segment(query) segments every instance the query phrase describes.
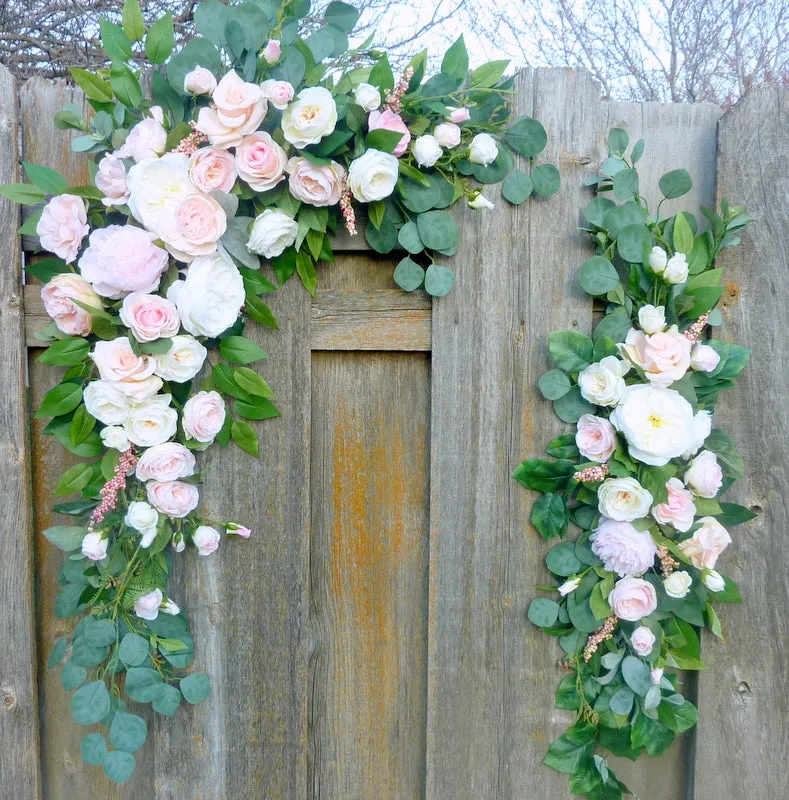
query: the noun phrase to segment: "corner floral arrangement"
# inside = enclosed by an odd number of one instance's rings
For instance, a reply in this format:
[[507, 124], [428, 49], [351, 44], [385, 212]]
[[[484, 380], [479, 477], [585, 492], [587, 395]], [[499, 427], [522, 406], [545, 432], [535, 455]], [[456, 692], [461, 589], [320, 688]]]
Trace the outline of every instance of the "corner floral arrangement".
[[[19, 232], [39, 237], [42, 249], [53, 255], [27, 263], [27, 272], [44, 283], [40, 293], [52, 322], [36, 335], [46, 347], [38, 361], [64, 369], [60, 382], [46, 394], [36, 416], [50, 420], [43, 429], [81, 460], [62, 475], [55, 494], [74, 498], [54, 507], [74, 522], [45, 530], [45, 536], [68, 555], [59, 572], [55, 614], [71, 622], [49, 657], [69, 692], [72, 717], [79, 725], [99, 725], [81, 740], [82, 759], [119, 783], [131, 777], [148, 725], [127, 703], [150, 703], [157, 713], [173, 716], [182, 702], [199, 703], [211, 692], [209, 676], [192, 670], [195, 646], [187, 618], [168, 589], [175, 554], [190, 548], [207, 557], [229, 536], [248, 538], [252, 532], [242, 522], [212, 520], [199, 510], [201, 474], [196, 456], [212, 444], [235, 444], [255, 457], [259, 440], [250, 422], [279, 417], [270, 386], [250, 365], [267, 356], [244, 332], [248, 319], [276, 329], [276, 320], [263, 298], [296, 273], [310, 294], [316, 290], [318, 262], [333, 262], [331, 237], [342, 223], [355, 236], [358, 203], [367, 210], [366, 240], [377, 252], [406, 251], [393, 276], [399, 287], [441, 296], [450, 290], [455, 275], [439, 262], [457, 252], [460, 233], [447, 208], [462, 198], [477, 210], [491, 207], [479, 185], [503, 181], [503, 195], [511, 204], [556, 192], [560, 175], [552, 164], [533, 165], [529, 174], [515, 166], [519, 156], [531, 163], [548, 141], [542, 124], [527, 116], [511, 121], [507, 101], [513, 83], [502, 60], [471, 70], [462, 36], [444, 55], [439, 73], [426, 79], [427, 53], [421, 52], [396, 80], [386, 54], [348, 41], [360, 14], [342, 1], [330, 4], [323, 19], [306, 21], [310, 2], [262, 0], [235, 5], [205, 0], [193, 10], [197, 35], [175, 54], [172, 15], [163, 16], [146, 31], [137, 0], [126, 0], [120, 24], [98, 20], [109, 66], [96, 72], [70, 70], [93, 110], [86, 121], [77, 107], [68, 107], [54, 117], [57, 128], [78, 131], [70, 145], [90, 160], [92, 185], [73, 187], [53, 169], [25, 163], [27, 184], [0, 187], [0, 193], [19, 203], [38, 207]], [[144, 74], [142, 53], [154, 69]]]
[[[681, 677], [671, 670], [703, 670], [697, 628], [722, 636], [715, 603], [741, 601], [735, 584], [716, 569], [719, 557], [732, 541], [728, 529], [755, 516], [747, 509], [719, 498], [743, 473], [743, 463], [730, 437], [711, 423], [720, 391], [730, 388], [748, 361], [750, 351], [738, 345], [704, 338], [706, 328], [723, 322], [717, 304], [723, 292], [715, 259], [723, 248], [739, 243], [738, 232], [751, 221], [744, 208], [723, 201], [719, 213], [703, 208], [708, 225], [703, 232], [693, 214], [681, 211], [668, 217], [650, 211], [640, 192], [636, 164], [644, 152], [643, 139], [630, 148], [627, 132], [615, 128], [609, 134], [609, 156], [592, 182], [598, 194], [585, 209], [586, 229], [598, 252], [580, 267], [580, 286], [606, 306], [591, 338], [575, 330], [551, 333], [547, 345], [556, 367], [540, 377], [539, 388], [563, 421], [576, 424], [576, 432], [559, 435], [546, 450], [555, 460], [527, 459], [513, 474], [522, 485], [543, 493], [534, 505], [530, 521], [544, 539], [564, 538], [547, 553], [546, 564], [557, 584], [538, 588], [555, 596], [535, 599], [528, 608], [528, 620], [558, 640], [567, 673], [556, 690], [555, 707], [576, 712], [576, 722], [550, 746], [544, 764], [569, 775], [571, 792], [596, 800], [619, 798], [630, 793], [596, 748], [630, 759], [663, 753], [678, 735], [697, 723], [697, 708], [681, 694]], [[682, 169], [665, 173], [658, 183], [664, 199], [680, 198], [692, 188], [691, 177]], [[567, 539], [571, 524], [581, 534]]]

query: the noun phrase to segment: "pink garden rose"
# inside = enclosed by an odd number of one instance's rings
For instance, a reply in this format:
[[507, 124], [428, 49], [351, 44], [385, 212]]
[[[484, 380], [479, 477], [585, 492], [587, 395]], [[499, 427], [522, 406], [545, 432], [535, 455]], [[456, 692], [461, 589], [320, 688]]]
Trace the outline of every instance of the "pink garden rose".
[[216, 551], [220, 543], [221, 537], [220, 532], [211, 526], [205, 525], [201, 525], [196, 528], [193, 534], [193, 542], [200, 556], [207, 556]]
[[731, 542], [731, 538], [727, 530], [713, 517], [708, 516], [698, 519], [701, 527], [694, 532], [691, 538], [679, 543], [679, 548], [697, 569], [713, 569], [719, 556]]
[[267, 64], [272, 65], [276, 64], [280, 60], [281, 54], [281, 48], [280, 41], [272, 39], [268, 41], [264, 48], [263, 47], [262, 55]]
[[642, 369], [650, 382], [665, 387], [682, 378], [690, 367], [691, 342], [679, 332], [675, 325], [668, 329], [648, 336], [641, 331], [632, 328], [628, 333], [624, 344], [620, 346], [622, 353], [634, 364]]
[[196, 150], [189, 159], [188, 172], [189, 178], [194, 186], [206, 194], [217, 190], [228, 194], [232, 189], [237, 176], [234, 156], [226, 150], [216, 149], [208, 147]]
[[609, 604], [615, 616], [622, 620], [635, 622], [653, 613], [657, 607], [657, 598], [655, 589], [652, 584], [642, 579], [634, 577], [625, 577], [618, 581], [608, 597]]
[[651, 653], [656, 640], [655, 636], [650, 629], [645, 626], [640, 626], [633, 631], [631, 638], [631, 645], [636, 653], [642, 657], [646, 657]]
[[118, 152], [121, 157], [130, 158], [137, 162], [151, 158], [156, 158], [164, 153], [167, 148], [167, 133], [162, 124], [161, 107], [152, 107], [151, 112], [153, 117], [144, 119], [132, 128], [123, 145]]
[[390, 110], [380, 111], [376, 110], [371, 112], [368, 117], [368, 126], [370, 131], [380, 129], [403, 133], [402, 138], [392, 152], [392, 155], [398, 157], [405, 153], [411, 140], [411, 135], [407, 126], [401, 117]]
[[169, 259], [167, 252], [153, 243], [154, 235], [132, 225], [112, 225], [92, 231], [89, 244], [78, 263], [80, 272], [93, 286], [94, 291], [99, 295], [113, 299], [120, 299], [132, 291], [151, 292], [158, 288], [161, 275], [167, 268]]
[[284, 110], [287, 106], [294, 96], [294, 87], [287, 81], [269, 79], [262, 82], [260, 86], [262, 92], [264, 96], [277, 110]]
[[470, 120], [470, 111], [465, 107], [459, 107], [452, 110], [448, 117], [449, 121], [454, 124], [458, 124]]
[[199, 500], [199, 493], [196, 486], [178, 480], [165, 482], [153, 480], [146, 483], [146, 490], [148, 502], [160, 512], [171, 518], [182, 518], [186, 516], [198, 506]]
[[83, 199], [74, 195], [63, 194], [52, 198], [45, 206], [36, 227], [36, 233], [40, 239], [42, 248], [53, 253], [67, 263], [72, 263], [76, 258], [83, 239], [89, 232], [85, 203]]
[[100, 561], [106, 557], [109, 543], [107, 539], [103, 537], [101, 533], [91, 532], [82, 537], [81, 550], [83, 556], [93, 561]]
[[691, 354], [691, 367], [694, 371], [707, 372], [705, 373], [713, 372], [717, 367], [720, 361], [720, 356], [714, 348], [709, 345], [703, 344], [696, 344], [693, 348]]
[[226, 413], [224, 401], [219, 393], [202, 391], [189, 398], [184, 406], [182, 422], [187, 438], [193, 438], [203, 443], [212, 442], [224, 425]]
[[96, 187], [105, 194], [102, 202], [106, 207], [123, 205], [128, 202], [129, 194], [126, 169], [121, 159], [114, 153], [109, 153], [100, 160], [94, 180]]
[[704, 450], [694, 458], [684, 476], [685, 481], [691, 488], [696, 495], [706, 498], [714, 498], [720, 490], [723, 480], [722, 470], [714, 453]]
[[88, 306], [98, 309], [102, 309], [102, 302], [89, 283], [81, 276], [71, 273], [59, 273], [41, 288], [41, 296], [46, 312], [54, 321], [57, 328], [68, 335], [77, 336], [86, 336], [91, 332], [92, 318], [90, 313], [71, 301], [76, 300]]
[[236, 149], [236, 169], [240, 178], [256, 191], [263, 192], [272, 188], [284, 179], [285, 168], [287, 164], [287, 155], [281, 146], [275, 142], [268, 132], [259, 132], [245, 137]]
[[200, 108], [196, 128], [207, 136], [212, 145], [219, 148], [234, 147], [240, 145], [244, 136], [253, 133], [258, 127], [266, 115], [267, 103], [258, 85], [244, 82], [233, 69], [229, 71], [219, 82], [212, 96], [214, 106]]
[[578, 419], [576, 437], [576, 444], [583, 458], [600, 463], [604, 463], [608, 461], [616, 448], [616, 431], [608, 420], [591, 414], [584, 414]]
[[197, 66], [185, 75], [184, 82], [184, 92], [196, 95], [211, 95], [217, 87], [217, 82], [215, 77], [211, 71], [204, 67]]
[[221, 205], [210, 195], [195, 192], [184, 198], [173, 215], [164, 214], [159, 222], [158, 231], [160, 238], [164, 241], [167, 248], [178, 260], [189, 263], [194, 257], [216, 253], [217, 242], [225, 233], [227, 226], [227, 217]]
[[301, 157], [293, 157], [287, 163], [287, 171], [289, 175], [289, 186], [291, 194], [302, 202], [315, 206], [329, 206], [339, 203], [345, 171], [341, 165], [333, 161], [329, 164], [321, 166], [316, 165]]
[[612, 571], [622, 577], [641, 575], [653, 565], [658, 550], [649, 532], [638, 531], [630, 522], [613, 520], [603, 517], [591, 538], [591, 549], [603, 562], [606, 570]]
[[176, 335], [180, 327], [180, 320], [175, 305], [161, 296], [138, 292], [133, 292], [124, 298], [120, 311], [120, 319], [126, 327], [130, 328], [136, 340], [140, 342], [150, 342], [160, 338], [169, 338]]
[[696, 508], [692, 493], [686, 489], [680, 480], [676, 478], [670, 478], [666, 484], [668, 495], [667, 502], [655, 506], [652, 510], [652, 515], [660, 524], [671, 525], [680, 532], [687, 532], [693, 524]]
[[136, 464], [136, 478], [143, 482], [149, 481], [168, 482], [193, 475], [195, 471], [195, 457], [191, 451], [182, 444], [175, 442], [168, 442], [145, 449]]

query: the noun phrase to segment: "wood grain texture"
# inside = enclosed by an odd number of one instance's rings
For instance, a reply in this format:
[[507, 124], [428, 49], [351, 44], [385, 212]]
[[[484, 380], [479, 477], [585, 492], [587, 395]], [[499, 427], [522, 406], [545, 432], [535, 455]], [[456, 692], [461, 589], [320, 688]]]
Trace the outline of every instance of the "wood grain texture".
[[720, 398], [715, 424], [731, 434], [744, 459], [746, 476], [725, 498], [763, 511], [754, 521], [731, 529], [733, 543], [719, 560], [719, 568], [738, 582], [745, 605], [719, 607], [726, 642], [705, 636], [701, 650], [709, 669], [700, 674], [699, 691], [700, 718], [696, 767], [696, 800], [717, 800], [722, 797], [761, 800], [787, 796], [786, 754], [789, 750], [789, 704], [786, 691], [786, 661], [789, 632], [786, 609], [789, 596], [789, 560], [786, 547], [789, 443], [789, 338], [786, 325], [786, 300], [789, 295], [789, 252], [786, 241], [789, 224], [789, 93], [775, 88], [753, 90], [721, 120], [719, 128], [718, 198], [745, 205], [757, 221], [745, 232], [741, 246], [725, 251], [718, 264], [725, 268], [724, 327], [716, 336], [753, 348], [751, 362], [736, 385]]
[[316, 644], [311, 660], [310, 743], [310, 798], [356, 800], [375, 798], [418, 800], [424, 793], [428, 518], [428, 466], [430, 414], [429, 363], [426, 354], [315, 353], [313, 357], [311, 615]]
[[[0, 618], [4, 623], [0, 639], [0, 799], [11, 800], [25, 795], [33, 800], [41, 796], [36, 651], [33, 594], [33, 546], [30, 483], [29, 434], [27, 425], [26, 354], [21, 344], [24, 330], [20, 241], [16, 232], [20, 217], [18, 207], [3, 197], [0, 202], [0, 359], [3, 365], [5, 380], [3, 403], [0, 407], [0, 480], [3, 490], [0, 496], [0, 517], [7, 522], [0, 543]], [[18, 111], [15, 79], [0, 65], [0, 184], [18, 181]]]

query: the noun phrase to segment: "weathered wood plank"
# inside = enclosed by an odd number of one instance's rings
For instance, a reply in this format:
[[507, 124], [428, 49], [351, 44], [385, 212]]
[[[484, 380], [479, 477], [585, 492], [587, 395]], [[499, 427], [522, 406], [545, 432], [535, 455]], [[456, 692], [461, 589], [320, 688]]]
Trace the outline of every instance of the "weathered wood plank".
[[[4, 621], [0, 649], [0, 799], [13, 800], [25, 795], [34, 799], [41, 796], [41, 779], [39, 767], [39, 735], [34, 607], [33, 546], [30, 485], [29, 432], [27, 427], [26, 356], [22, 343], [24, 326], [21, 278], [21, 248], [17, 231], [20, 217], [18, 207], [6, 199], [0, 199], [0, 359], [4, 369], [5, 385], [0, 417], [0, 517], [8, 523], [0, 540], [0, 618]], [[14, 79], [5, 67], [0, 66], [0, 184], [13, 183], [19, 179], [17, 142], [18, 132], [17, 90]]]
[[562, 70], [523, 72], [518, 80], [517, 113], [537, 116], [545, 125], [550, 138], [545, 160], [559, 162], [563, 185], [559, 194], [546, 201], [533, 200], [517, 208], [509, 207], [492, 188], [485, 191], [497, 205], [496, 213], [461, 211], [462, 255], [456, 289], [433, 308], [430, 603], [429, 637], [427, 799], [566, 798], [566, 777], [540, 766], [548, 743], [562, 732], [571, 717], [553, 708], [554, 691], [562, 673], [556, 668], [560, 650], [526, 622], [525, 609], [546, 576], [542, 562], [547, 548], [527, 523], [535, 496], [516, 485], [509, 474], [522, 458], [539, 454], [553, 434], [565, 428], [536, 390], [537, 378], [547, 367], [546, 334], [562, 327], [589, 330], [593, 306], [577, 286], [577, 269], [590, 250], [577, 231], [586, 194], [581, 185], [598, 153], [601, 127], [599, 88], [587, 73]]
[[773, 87], [753, 90], [721, 120], [719, 128], [718, 197], [746, 205], [757, 222], [744, 234], [741, 246], [724, 252], [719, 264], [725, 268], [728, 291], [723, 300], [724, 330], [716, 336], [753, 348], [751, 362], [734, 389], [722, 395], [714, 423], [732, 435], [745, 461], [746, 479], [736, 484], [729, 499], [763, 511], [756, 520], [731, 530], [733, 542], [718, 564], [739, 583], [745, 605], [722, 608], [725, 643], [705, 635], [702, 654], [709, 667], [699, 678], [700, 726], [697, 741], [696, 800], [716, 800], [723, 797], [763, 800], [787, 795], [786, 754], [789, 750], [789, 705], [785, 688], [786, 654], [789, 630], [785, 608], [789, 590], [789, 561], [785, 543], [789, 520], [786, 498], [789, 493], [789, 396], [786, 377], [789, 372], [789, 337], [786, 325], [786, 300], [789, 295], [789, 252], [785, 243], [789, 222], [789, 93]]
[[428, 356], [420, 354], [315, 353], [313, 359], [312, 468], [311, 618], [316, 644], [311, 660], [310, 739], [310, 798], [335, 799], [401, 798], [412, 800], [423, 797], [426, 661], [429, 413], [430, 401]]

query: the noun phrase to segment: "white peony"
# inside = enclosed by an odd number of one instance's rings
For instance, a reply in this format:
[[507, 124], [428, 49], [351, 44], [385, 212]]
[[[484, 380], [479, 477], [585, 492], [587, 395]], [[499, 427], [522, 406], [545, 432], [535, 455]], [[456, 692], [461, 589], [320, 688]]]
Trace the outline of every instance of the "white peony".
[[105, 447], [117, 450], [121, 452], [128, 450], [131, 445], [123, 428], [118, 426], [106, 426], [100, 432], [100, 437]]
[[656, 385], [640, 384], [626, 388], [620, 404], [610, 415], [610, 420], [616, 429], [624, 434], [629, 446], [629, 452], [632, 457], [646, 464], [661, 466], [682, 455], [694, 437], [694, 423], [693, 410], [689, 402], [677, 391]]
[[130, 407], [129, 399], [111, 383], [103, 380], [89, 382], [83, 393], [83, 400], [89, 414], [106, 425], [123, 425], [129, 413]]
[[578, 383], [583, 397], [592, 404], [603, 406], [615, 406], [621, 401], [626, 388], [624, 377], [630, 369], [630, 365], [614, 356], [608, 356], [582, 370], [578, 378]]
[[669, 284], [679, 284], [683, 283], [687, 280], [689, 272], [689, 266], [684, 253], [677, 253], [669, 259], [663, 272], [663, 277]]
[[183, 327], [190, 333], [196, 336], [216, 337], [234, 324], [245, 299], [243, 280], [236, 266], [219, 253], [208, 256], [199, 256], [192, 261], [186, 273], [186, 281], [175, 281], [168, 289], [167, 298], [176, 305]]
[[674, 572], [664, 580], [663, 585], [668, 596], [678, 599], [684, 598], [688, 593], [692, 585], [692, 578], [690, 574], [684, 570]]
[[246, 248], [251, 252], [269, 259], [279, 256], [289, 247], [294, 244], [298, 233], [298, 223], [282, 211], [271, 209], [267, 209], [255, 219]]
[[382, 98], [378, 89], [374, 86], [365, 82], [359, 84], [354, 93], [355, 102], [368, 112], [378, 109], [380, 107]]
[[498, 153], [498, 146], [495, 139], [489, 134], [485, 133], [479, 133], [471, 141], [468, 159], [470, 162], [487, 166], [497, 159]]
[[137, 406], [133, 406], [124, 425], [127, 436], [132, 443], [144, 447], [148, 447], [164, 443], [176, 433], [178, 416], [176, 410], [170, 407], [171, 395], [165, 395], [157, 395], [146, 402]]
[[430, 167], [434, 166], [441, 156], [443, 151], [436, 137], [428, 134], [416, 138], [412, 146], [414, 157], [418, 165], [422, 167]]
[[156, 358], [157, 365], [156, 374], [166, 381], [182, 383], [194, 377], [201, 369], [207, 355], [207, 350], [197, 339], [189, 335], [178, 335], [171, 338], [171, 348], [164, 353], [158, 354]]
[[598, 488], [599, 512], [604, 516], [619, 521], [632, 521], [648, 516], [653, 500], [653, 495], [647, 490], [633, 477], [607, 478]]
[[398, 178], [398, 160], [394, 155], [370, 148], [363, 155], [351, 162], [348, 174], [348, 184], [355, 198], [360, 201], [368, 203], [384, 199], [394, 191]]
[[648, 304], [639, 309], [638, 316], [638, 321], [641, 328], [646, 334], [653, 334], [663, 331], [666, 325], [665, 310], [664, 306], [660, 306], [656, 307]]
[[128, 205], [135, 219], [148, 230], [158, 234], [161, 221], [174, 217], [181, 203], [194, 192], [188, 173], [189, 158], [185, 154], [169, 153], [157, 159], [147, 159], [131, 167], [128, 174], [129, 201]]
[[297, 148], [302, 149], [308, 145], [318, 143], [321, 139], [334, 131], [337, 120], [337, 110], [335, 101], [330, 91], [322, 87], [310, 87], [302, 90], [297, 97], [284, 112], [282, 118], [282, 128], [285, 139]]

